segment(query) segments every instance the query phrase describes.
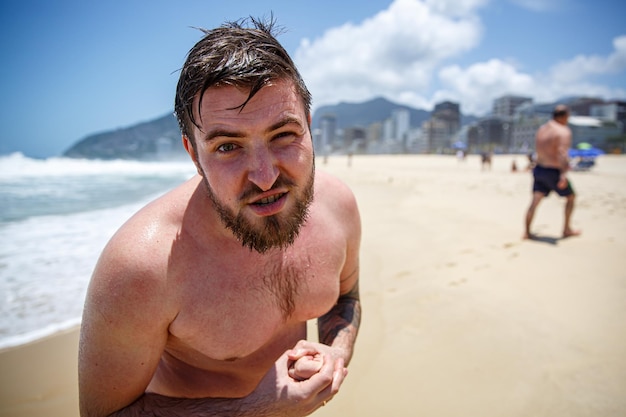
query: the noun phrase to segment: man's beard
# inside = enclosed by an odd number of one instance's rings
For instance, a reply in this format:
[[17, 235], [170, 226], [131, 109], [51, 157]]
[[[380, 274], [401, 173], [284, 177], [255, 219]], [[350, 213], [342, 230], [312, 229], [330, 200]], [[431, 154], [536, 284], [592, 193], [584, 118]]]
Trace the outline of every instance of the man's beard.
[[[242, 246], [255, 250], [260, 253], [265, 253], [270, 249], [277, 248], [284, 249], [292, 245], [297, 237], [302, 226], [308, 217], [309, 208], [314, 196], [314, 167], [300, 196], [296, 195], [295, 206], [290, 213], [279, 213], [275, 215], [260, 218], [261, 225], [256, 225], [246, 219], [241, 211], [237, 213], [219, 201], [209, 184], [203, 171], [203, 180], [208, 194], [225, 227], [229, 229], [242, 244]], [[279, 175], [272, 188], [288, 187], [292, 196], [298, 190], [292, 181]], [[242, 195], [250, 196], [263, 191], [251, 183], [249, 188]]]

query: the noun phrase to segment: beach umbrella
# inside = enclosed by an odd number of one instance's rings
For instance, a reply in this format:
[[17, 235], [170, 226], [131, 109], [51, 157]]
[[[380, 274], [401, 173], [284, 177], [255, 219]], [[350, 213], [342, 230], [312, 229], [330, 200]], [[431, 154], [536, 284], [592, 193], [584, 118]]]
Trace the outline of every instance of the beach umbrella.
[[569, 154], [569, 156], [573, 158], [577, 157], [590, 158], [594, 158], [598, 156], [602, 155], [606, 152], [598, 148], [592, 147], [591, 148], [579, 149], [581, 148], [575, 149], [570, 149]]
[[461, 141], [458, 141], [454, 143], [453, 146], [454, 149], [464, 149], [466, 148], [466, 144]]

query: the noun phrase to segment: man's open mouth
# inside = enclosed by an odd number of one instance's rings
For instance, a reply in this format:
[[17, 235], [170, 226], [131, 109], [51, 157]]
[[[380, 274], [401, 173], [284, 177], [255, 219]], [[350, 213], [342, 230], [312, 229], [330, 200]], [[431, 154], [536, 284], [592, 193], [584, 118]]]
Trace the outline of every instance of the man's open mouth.
[[283, 197], [286, 193], [279, 193], [281, 194], [276, 194], [262, 199], [251, 204], [261, 206], [270, 204], [274, 203]]

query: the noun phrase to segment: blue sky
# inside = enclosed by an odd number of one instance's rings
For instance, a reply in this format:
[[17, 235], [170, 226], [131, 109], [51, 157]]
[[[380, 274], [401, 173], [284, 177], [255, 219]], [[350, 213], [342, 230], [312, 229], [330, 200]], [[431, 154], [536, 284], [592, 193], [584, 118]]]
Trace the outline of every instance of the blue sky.
[[226, 20], [273, 14], [288, 31], [279, 37], [296, 62], [312, 92], [315, 106], [343, 101], [356, 102], [380, 96], [429, 111], [439, 100], [459, 101], [462, 112], [481, 116], [490, 110], [493, 99], [506, 94], [524, 94], [542, 103], [573, 94], [626, 100], [626, 2], [618, 0], [358, 0], [277, 1], [123, 0], [92, 2], [73, 0], [4, 0], [0, 6], [0, 51], [3, 63], [0, 67], [0, 154], [20, 152], [32, 157], [56, 156], [87, 135], [154, 119], [172, 111], [177, 72], [200, 33], [190, 27], [214, 27]]

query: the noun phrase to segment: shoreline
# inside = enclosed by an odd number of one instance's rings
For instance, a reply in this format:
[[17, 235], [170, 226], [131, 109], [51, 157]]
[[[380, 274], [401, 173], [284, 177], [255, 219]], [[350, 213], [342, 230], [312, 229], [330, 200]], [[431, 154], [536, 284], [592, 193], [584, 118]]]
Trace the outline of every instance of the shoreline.
[[78, 318], [72, 319], [59, 323], [50, 324], [45, 327], [25, 333], [9, 336], [0, 340], [0, 354], [5, 351], [15, 349], [19, 349], [20, 347], [48, 339], [48, 338], [63, 334], [68, 331], [79, 328], [82, 320], [79, 316]]
[[[619, 416], [626, 415], [626, 338], [620, 318], [626, 316], [626, 194], [626, 156], [602, 155], [590, 171], [570, 173], [577, 197], [572, 226], [582, 229], [582, 237], [560, 239], [564, 201], [551, 194], [539, 207], [532, 229], [543, 238], [535, 241], [522, 240], [523, 217], [530, 200], [531, 174], [524, 171], [526, 155], [494, 155], [491, 170], [481, 170], [480, 155], [469, 155], [464, 162], [447, 155], [354, 155], [350, 161], [344, 156], [329, 157], [326, 165], [318, 157], [317, 168], [338, 176], [352, 188], [360, 205], [363, 227], [361, 266], [362, 325], [348, 377], [337, 396], [313, 415], [322, 417], [391, 415], [399, 417], [416, 415], [501, 417], [532, 415], [536, 417]], [[77, 416], [77, 365], [78, 325], [22, 345], [0, 349], [0, 416]], [[514, 158], [520, 171], [510, 172]]]

